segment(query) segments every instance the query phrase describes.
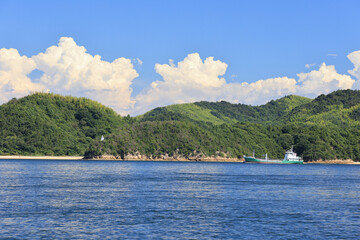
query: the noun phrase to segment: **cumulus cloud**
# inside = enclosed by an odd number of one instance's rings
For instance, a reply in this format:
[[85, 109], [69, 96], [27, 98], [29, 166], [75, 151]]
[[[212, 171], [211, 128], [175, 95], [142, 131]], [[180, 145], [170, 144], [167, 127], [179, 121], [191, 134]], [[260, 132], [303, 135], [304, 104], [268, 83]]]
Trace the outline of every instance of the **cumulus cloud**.
[[216, 100], [217, 89], [227, 83], [224, 78], [220, 77], [225, 74], [227, 68], [227, 64], [218, 60], [214, 60], [214, 57], [208, 57], [203, 62], [198, 53], [194, 53], [188, 55], [184, 60], [175, 65], [172, 59], [169, 60], [169, 64], [156, 64], [155, 67], [156, 72], [162, 76], [163, 81], [154, 81], [149, 88], [139, 94], [136, 98], [136, 113], [141, 113], [154, 107], [158, 106], [162, 106], [167, 104], [197, 101], [204, 99]]
[[259, 104], [281, 96], [296, 93], [296, 80], [285, 77], [273, 78], [262, 80], [252, 83], [226, 83], [225, 79], [221, 76], [226, 73], [227, 64], [218, 60], [215, 61], [212, 56], [202, 61], [198, 53], [194, 53], [188, 55], [184, 60], [179, 62], [176, 66], [171, 59], [168, 64], [156, 64], [155, 68], [157, 72], [163, 77], [163, 81], [156, 81], [152, 83], [150, 87], [139, 94], [136, 98], [136, 103], [135, 114], [142, 113], [157, 106], [163, 106], [169, 104], [191, 102], [204, 100], [211, 101], [225, 100], [235, 103]]
[[32, 82], [30, 78], [27, 75], [31, 73], [36, 67], [35, 63], [32, 59], [25, 56], [20, 56], [19, 52], [15, 49], [0, 49], [0, 103], [3, 103], [14, 97], [22, 97], [29, 94], [30, 92], [41, 91], [47, 91], [46, 87], [41, 84]]
[[296, 80], [291, 78], [285, 77], [280, 77], [276, 78], [271, 78], [250, 83], [245, 82], [241, 83], [231, 83], [227, 84], [221, 89], [219, 89], [219, 95], [218, 100], [224, 100], [235, 103], [243, 103], [247, 104], [254, 105], [265, 103], [273, 99], [276, 99], [282, 96], [296, 93]]
[[[132, 109], [135, 102], [131, 98], [132, 89], [130, 86], [132, 82], [138, 75], [132, 64], [130, 59], [122, 58], [116, 59], [112, 62], [103, 61], [99, 55], [94, 56], [88, 53], [83, 46], [78, 46], [72, 38], [66, 37], [61, 37], [57, 46], [51, 46], [44, 52], [31, 57], [21, 56], [16, 49], [0, 49], [0, 102], [4, 102], [13, 97], [21, 97], [36, 91], [49, 91], [66, 95], [81, 96], [93, 99], [113, 108], [120, 113], [127, 114]], [[34, 70], [43, 74], [37, 79], [32, 79], [28, 77]], [[138, 64], [142, 63], [140, 59], [137, 59]]]
[[344, 74], [344, 75], [337, 73], [335, 69], [335, 66], [331, 65], [327, 66], [324, 62], [320, 67], [319, 70], [315, 70], [308, 73], [301, 73], [297, 74], [299, 78], [298, 82], [301, 84], [298, 88], [298, 94], [310, 97], [314, 97], [320, 94], [326, 94], [338, 89], [351, 89], [355, 81], [349, 76]]
[[[102, 60], [100, 56], [87, 53], [85, 47], [77, 45], [72, 38], [62, 37], [58, 44], [50, 47], [44, 52], [31, 57], [21, 56], [16, 49], [0, 49], [0, 104], [14, 97], [21, 97], [35, 91], [50, 91], [66, 95], [81, 96], [93, 99], [113, 108], [119, 113], [124, 114], [130, 113], [134, 115], [143, 113], [153, 108], [170, 104], [191, 102], [204, 100], [209, 101], [215, 101], [224, 100], [235, 103], [242, 103], [254, 105], [263, 104], [270, 100], [275, 99], [291, 94], [315, 97], [320, 94], [326, 94], [338, 89], [360, 88], [360, 51], [352, 52], [347, 56], [355, 67], [347, 72], [351, 75], [337, 73], [334, 65], [321, 64], [319, 69], [297, 74], [298, 79], [285, 77], [287, 76], [259, 80], [252, 83], [244, 82], [226, 82], [224, 76], [227, 69], [227, 64], [212, 57], [202, 60], [198, 53], [190, 54], [176, 64], [171, 58], [168, 64], [155, 64], [155, 70], [163, 79], [154, 81], [135, 97], [131, 97], [132, 90], [131, 85], [133, 81], [138, 75], [133, 65], [141, 65], [142, 61], [137, 58], [132, 59], [120, 58], [116, 59], [112, 62]], [[306, 69], [312, 67], [316, 64], [305, 64]], [[357, 81], [353, 80], [350, 75], [355, 77]], [[231, 75], [232, 80], [237, 75]]]
[[170, 83], [181, 84], [185, 84], [187, 83], [203, 87], [218, 87], [225, 84], [225, 78], [218, 78], [224, 74], [225, 74], [227, 68], [227, 64], [220, 61], [219, 60], [215, 61], [213, 57], [209, 57], [203, 62], [198, 53], [194, 53], [188, 55], [184, 60], [178, 63], [176, 67], [171, 59], [169, 64], [156, 64], [155, 67], [156, 72], [162, 76], [165, 82]]
[[353, 63], [354, 67], [354, 69], [348, 71], [350, 74], [357, 78], [357, 80], [353, 87], [353, 88], [358, 89], [360, 89], [360, 51], [354, 51], [347, 56], [349, 60]]
[[[251, 83], [244, 82], [240, 83], [227, 83], [222, 76], [226, 73], [227, 64], [218, 60], [214, 61], [213, 56], [202, 61], [198, 53], [194, 53], [188, 55], [185, 59], [176, 65], [171, 59], [168, 64], [156, 64], [155, 68], [157, 72], [163, 77], [163, 81], [154, 81], [149, 88], [140, 93], [136, 98], [135, 114], [142, 113], [155, 107], [178, 103], [192, 102], [201, 100], [214, 101], [224, 100], [235, 103], [242, 103], [254, 105], [263, 104], [273, 99], [277, 99], [286, 95], [293, 94], [311, 97], [315, 97], [320, 94], [326, 94], [338, 89], [351, 89], [355, 81], [350, 76], [340, 74], [336, 72], [335, 66], [329, 66], [324, 63], [316, 70], [306, 73], [298, 73], [298, 80], [292, 78], [284, 77], [272, 78], [261, 80]], [[359, 68], [355, 68], [351, 73], [355, 74], [359, 74]], [[356, 56], [349, 57], [355, 62], [360, 59]]]
[[72, 38], [62, 37], [59, 41], [58, 46], [52, 46], [47, 49], [45, 53], [40, 53], [32, 58], [36, 65], [37, 69], [44, 73], [39, 80], [43, 84], [47, 86], [54, 92], [58, 92], [64, 94], [70, 94], [76, 96], [85, 96], [99, 101], [107, 105], [112, 107], [119, 112], [126, 113], [132, 108], [134, 102], [130, 97], [132, 90], [130, 87], [132, 80], [138, 76], [138, 72], [134, 69], [130, 59], [122, 58], [116, 59], [112, 62], [103, 61], [99, 55], [91, 56], [83, 46], [78, 46]]

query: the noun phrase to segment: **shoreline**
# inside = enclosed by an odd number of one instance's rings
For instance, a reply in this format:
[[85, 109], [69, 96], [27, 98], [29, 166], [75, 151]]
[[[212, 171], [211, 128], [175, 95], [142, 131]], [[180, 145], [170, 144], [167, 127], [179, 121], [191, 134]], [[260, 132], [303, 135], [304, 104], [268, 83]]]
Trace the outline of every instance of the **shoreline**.
[[0, 155], [0, 159], [3, 160], [83, 160], [83, 157], [81, 156], [32, 156], [14, 155]]
[[91, 161], [140, 161], [149, 162], [153, 161], [162, 162], [167, 162], [171, 161], [176, 162], [237, 162], [242, 163], [243, 161], [242, 159], [230, 158], [205, 158], [201, 159], [171, 158], [159, 158], [149, 159], [151, 158], [141, 159], [137, 158], [119, 159], [112, 157], [106, 156], [98, 158], [90, 158], [86, 159], [85, 160], [83, 156], [33, 156], [13, 155], [0, 155], [0, 160], [75, 160], [82, 161], [80, 160]]
[[356, 165], [360, 165], [360, 162], [356, 162], [350, 159], [343, 160], [337, 159], [333, 160], [322, 160], [306, 162], [306, 164], [339, 164]]
[[[81, 161], [79, 160], [100, 161], [140, 161], [149, 162], [153, 161], [160, 162], [222, 162], [243, 163], [244, 161], [243, 159], [231, 158], [210, 158], [212, 157], [195, 159], [177, 158], [166, 158], [142, 159], [136, 158], [122, 159], [118, 159], [107, 156], [101, 157], [100, 158], [84, 159], [83, 156], [35, 156], [13, 155], [0, 155], [0, 160], [76, 160]], [[337, 159], [335, 160], [321, 160], [308, 162], [304, 162], [304, 164], [337, 164], [356, 165], [360, 165], [360, 162], [356, 162], [350, 159], [342, 160]]]

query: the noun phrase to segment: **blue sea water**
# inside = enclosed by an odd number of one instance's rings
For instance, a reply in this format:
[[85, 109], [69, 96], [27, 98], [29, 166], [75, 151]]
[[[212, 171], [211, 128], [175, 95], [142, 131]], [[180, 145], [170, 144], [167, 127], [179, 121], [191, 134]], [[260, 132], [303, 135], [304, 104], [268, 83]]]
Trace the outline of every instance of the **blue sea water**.
[[360, 239], [360, 165], [264, 165], [233, 163], [140, 162], [80, 161], [0, 160], [0, 239], [189, 239]]

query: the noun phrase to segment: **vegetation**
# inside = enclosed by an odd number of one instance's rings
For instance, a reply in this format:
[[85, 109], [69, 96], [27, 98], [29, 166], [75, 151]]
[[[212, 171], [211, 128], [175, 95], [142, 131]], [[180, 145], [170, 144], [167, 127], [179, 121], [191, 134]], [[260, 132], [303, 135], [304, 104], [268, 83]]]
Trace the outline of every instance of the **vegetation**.
[[281, 125], [266, 125], [246, 122], [238, 122], [234, 124], [210, 125], [206, 129], [190, 122], [174, 121], [159, 121], [151, 122], [138, 122], [131, 125], [122, 127], [108, 137], [103, 142], [97, 141], [92, 144], [87, 153], [87, 156], [96, 156], [104, 154], [118, 155], [122, 157], [127, 154], [132, 154], [139, 153], [148, 157], [158, 157], [166, 155], [172, 156], [176, 155], [184, 157], [203, 156], [223, 156], [240, 158], [244, 155], [250, 155], [254, 149], [258, 157], [260, 157], [267, 152], [270, 158], [282, 158], [286, 149], [287, 150], [293, 145], [296, 152], [306, 160], [333, 159], [347, 159], [360, 160], [360, 147], [359, 143], [360, 135], [360, 128], [344, 128], [333, 125], [329, 126], [321, 126], [310, 123], [289, 124]]
[[279, 120], [282, 117], [290, 113], [291, 110], [297, 107], [311, 102], [311, 99], [303, 97], [290, 95], [275, 101], [273, 100], [266, 104], [261, 106], [252, 106], [241, 104], [232, 104], [225, 101], [217, 102], [207, 102], [205, 101], [187, 104], [180, 104], [157, 108], [143, 115], [138, 117], [138, 120], [143, 121], [160, 121], [171, 120], [184, 121], [207, 122], [216, 125], [225, 123], [246, 122], [251, 122], [262, 123]]
[[210, 110], [213, 115], [221, 119], [228, 118], [238, 121], [243, 122], [254, 122], [258, 123], [275, 122], [281, 119], [285, 115], [290, 113], [290, 111], [297, 107], [311, 102], [312, 100], [308, 98], [297, 96], [291, 95], [282, 98], [278, 100], [273, 100], [264, 105], [258, 106], [252, 106], [241, 104], [232, 104], [224, 101], [218, 102], [199, 102], [194, 104]]
[[309, 103], [300, 106], [292, 111], [287, 115], [286, 120], [292, 122], [312, 122], [318, 124], [324, 125], [331, 124], [347, 127], [352, 126], [360, 126], [359, 116], [360, 110], [360, 91], [348, 90], [339, 90], [334, 92], [327, 95], [321, 95]]
[[218, 102], [200, 102], [189, 104], [172, 105], [167, 107], [157, 108], [137, 118], [141, 122], [178, 121], [192, 123], [207, 130], [209, 134], [213, 134], [219, 140], [216, 144], [216, 150], [224, 152], [231, 156], [239, 156], [251, 154], [253, 149], [260, 155], [266, 153], [273, 158], [283, 158], [284, 151], [294, 145], [295, 151], [306, 160], [331, 159], [349, 159], [360, 160], [359, 149], [360, 137], [360, 91], [346, 90], [340, 90], [327, 95], [322, 95], [314, 100], [297, 96], [287, 96], [278, 100], [273, 100], [263, 106], [250, 106], [242, 104], [232, 104], [224, 101]]
[[[225, 124], [219, 125], [210, 125], [205, 129], [191, 122], [173, 121], [159, 121], [151, 122], [140, 122], [120, 128], [113, 134], [107, 137], [105, 141], [93, 143], [88, 152], [86, 153], [88, 157], [104, 154], [118, 155], [122, 157], [127, 154], [134, 154], [138, 152], [148, 157], [160, 157], [165, 155], [172, 156], [191, 157], [200, 156], [204, 157], [209, 156], [224, 156], [236, 158], [241, 158], [245, 152], [248, 154], [254, 149], [259, 152], [263, 152], [267, 151], [274, 156], [278, 156], [283, 154], [282, 148], [277, 143], [271, 136], [265, 127], [259, 124], [247, 123], [236, 123], [232, 125]], [[290, 145], [285, 146], [290, 148]]]
[[112, 132], [123, 124], [124, 120], [112, 110], [96, 102], [83, 98], [66, 97], [54, 94], [41, 93], [37, 93], [20, 99], [13, 99], [6, 104], [0, 105], [0, 154], [5, 155], [15, 155], [19, 154], [24, 155], [83, 155], [85, 151], [88, 147], [95, 139]]
[[[178, 156], [187, 158], [213, 156], [239, 157], [252, 154], [253, 150], [260, 156], [266, 153], [272, 158], [282, 158], [285, 151], [293, 145], [296, 152], [306, 160], [331, 159], [352, 159], [360, 162], [360, 91], [340, 90], [327, 95], [322, 95], [313, 100], [297, 96], [289, 96], [273, 101], [261, 106], [252, 106], [223, 102], [202, 102], [174, 105], [158, 108], [138, 117], [121, 117], [111, 110], [94, 101], [82, 98], [65, 97], [53, 94], [37, 93], [18, 100], [14, 99], [0, 107], [0, 154], [45, 155], [85, 155], [89, 157], [110, 154], [123, 157], [128, 154], [140, 154], [147, 157]], [[106, 140], [99, 140], [103, 134]]]

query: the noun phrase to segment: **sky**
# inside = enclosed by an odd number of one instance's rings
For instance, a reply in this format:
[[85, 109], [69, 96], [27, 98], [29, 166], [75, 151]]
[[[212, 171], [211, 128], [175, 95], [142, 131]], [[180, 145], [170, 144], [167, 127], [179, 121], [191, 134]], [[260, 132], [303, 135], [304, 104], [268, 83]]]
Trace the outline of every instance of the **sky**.
[[258, 105], [292, 94], [313, 98], [340, 89], [360, 89], [360, 1], [355, 0], [279, 1], [203, 0], [181, 1], [140, 0], [124, 1], [35, 1], [0, 0], [0, 105], [15, 97], [19, 98], [34, 92], [50, 92], [78, 97], [88, 97], [112, 108], [122, 115], [136, 116], [157, 107], [173, 104], [200, 101], [221, 101]]

